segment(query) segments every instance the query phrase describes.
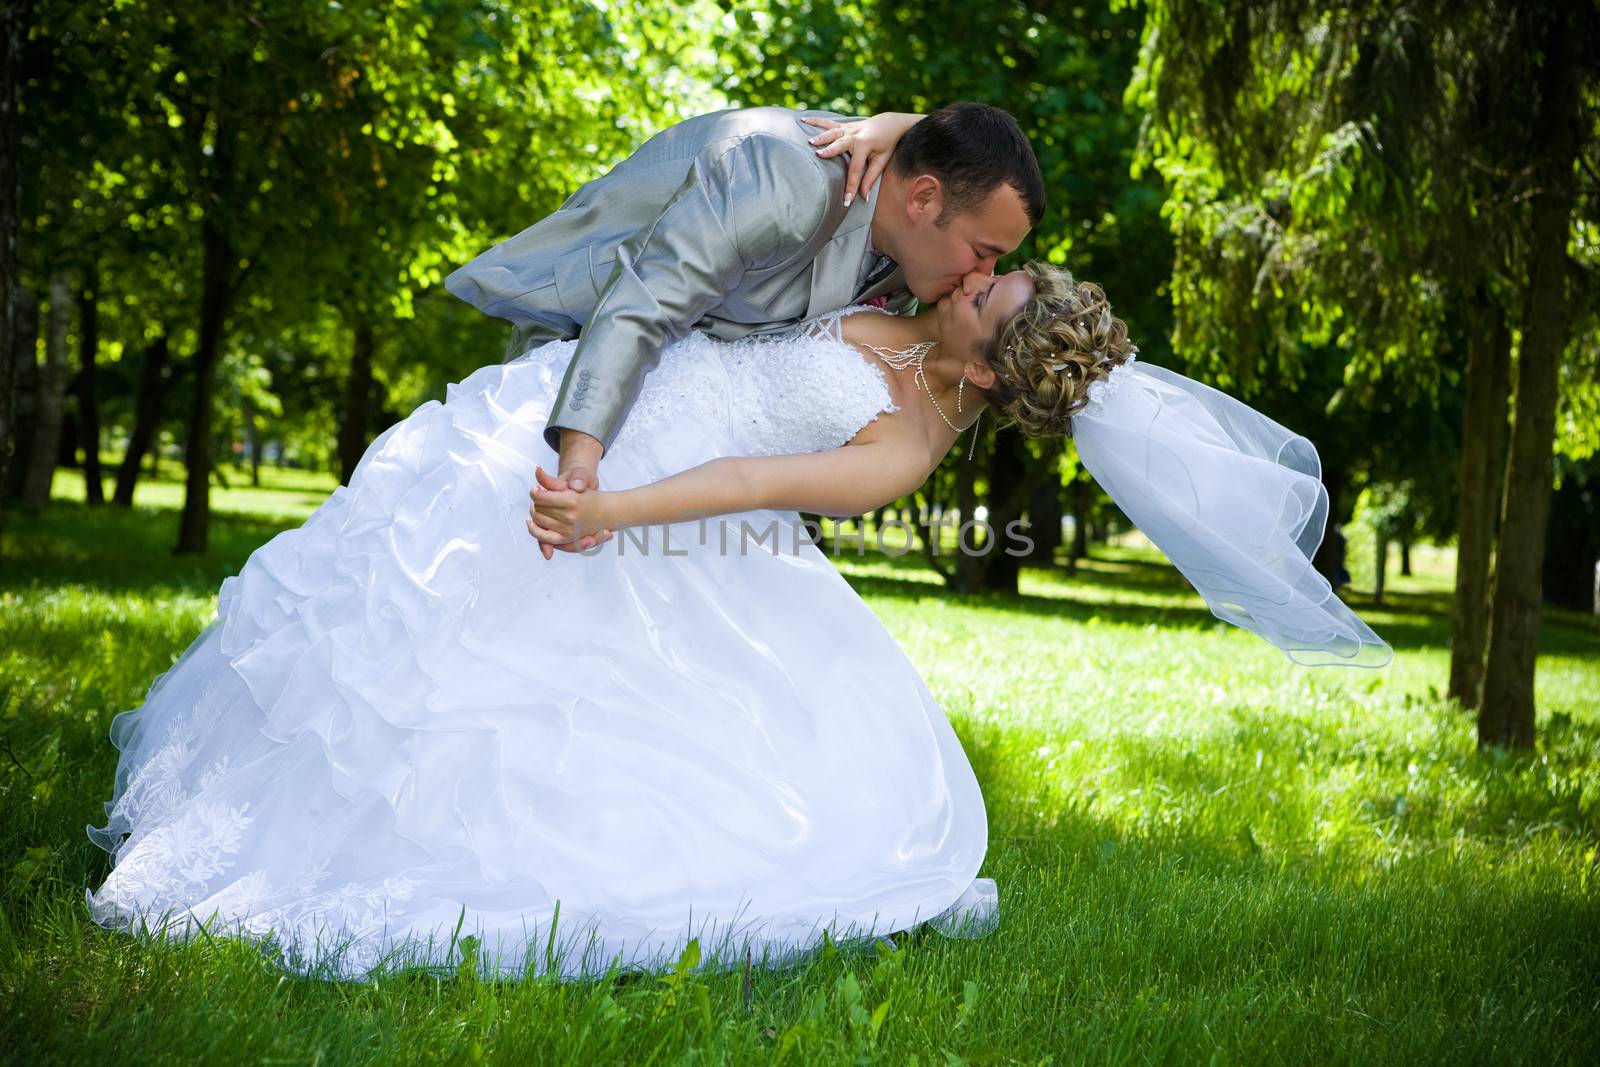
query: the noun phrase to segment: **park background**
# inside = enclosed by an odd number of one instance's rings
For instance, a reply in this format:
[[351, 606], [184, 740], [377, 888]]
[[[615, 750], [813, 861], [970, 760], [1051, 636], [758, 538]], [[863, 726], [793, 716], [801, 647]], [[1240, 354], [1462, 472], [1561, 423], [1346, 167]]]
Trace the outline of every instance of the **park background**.
[[[71, 3], [5, 0], [0, 109], [0, 739], [0, 1059], [318, 1059], [997, 1062], [1592, 1061], [1600, 1045], [1600, 627], [1594, 617], [1600, 549], [1600, 16], [1593, 5], [1381, 0], [1018, 4], [737, 2]], [[382, 429], [502, 352], [507, 329], [442, 290], [450, 270], [547, 213], [665, 124], [726, 105], [924, 111], [958, 98], [1005, 105], [1033, 140], [1049, 187], [1049, 214], [1007, 265], [1042, 257], [1102, 284], [1146, 358], [1228, 389], [1317, 443], [1335, 517], [1317, 564], [1398, 653], [1385, 671], [1307, 670], [1218, 621], [1086, 478], [1068, 442], [986, 433], [971, 464], [962, 446], [919, 494], [862, 521], [869, 538], [888, 518], [946, 513], [1031, 522], [1032, 558], [915, 543], [903, 555], [838, 553], [840, 569], [910, 653], [955, 724], [984, 786], [1004, 917], [999, 935], [971, 944], [916, 937], [877, 955], [828, 950], [799, 971], [500, 986], [403, 974], [359, 989], [281, 980], [239, 944], [142, 945], [90, 925], [81, 896], [107, 868], [82, 831], [109, 797], [115, 761], [105, 730], [196, 635], [251, 549], [310, 514]]]

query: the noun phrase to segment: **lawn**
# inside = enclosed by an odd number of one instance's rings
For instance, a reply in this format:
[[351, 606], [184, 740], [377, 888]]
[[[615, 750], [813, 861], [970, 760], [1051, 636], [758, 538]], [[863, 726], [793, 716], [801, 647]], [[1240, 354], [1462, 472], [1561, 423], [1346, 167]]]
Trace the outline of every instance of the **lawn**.
[[214, 608], [217, 584], [273, 533], [300, 520], [332, 486], [327, 477], [266, 470], [263, 488], [216, 490], [211, 556], [202, 561], [172, 558], [181, 488], [171, 481], [143, 485], [133, 513], [84, 509], [76, 475], [59, 474], [55, 507], [41, 517], [8, 516], [0, 597], [0, 1058], [17, 1062], [324, 1063], [412, 1062], [839, 1063], [1600, 1063], [1600, 625], [1582, 616], [1550, 613], [1539, 658], [1539, 749], [1531, 755], [1477, 752], [1471, 716], [1439, 698], [1447, 668], [1449, 552], [1421, 552], [1415, 578], [1394, 578], [1384, 607], [1354, 595], [1351, 602], [1397, 649], [1385, 671], [1299, 668], [1257, 639], [1222, 626], [1157, 555], [1134, 547], [1103, 549], [1078, 571], [1026, 569], [1020, 596], [955, 599], [915, 557], [842, 556], [840, 568], [915, 661], [956, 727], [984, 787], [992, 838], [984, 872], [1001, 886], [1000, 930], [974, 943], [918, 933], [872, 952], [824, 949], [804, 967], [779, 972], [497, 983], [406, 975], [350, 986], [281, 977], [239, 942], [154, 945], [91, 924], [82, 899], [108, 869], [82, 828], [100, 820], [115, 764], [106, 729], [196, 635]]

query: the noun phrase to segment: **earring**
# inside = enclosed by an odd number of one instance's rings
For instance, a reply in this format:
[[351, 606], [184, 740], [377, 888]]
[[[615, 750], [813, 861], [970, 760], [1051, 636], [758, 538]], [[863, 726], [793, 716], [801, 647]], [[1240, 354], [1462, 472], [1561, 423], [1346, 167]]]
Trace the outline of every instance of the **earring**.
[[963, 376], [958, 387], [957, 407], [956, 408], [958, 414], [962, 413], [962, 397], [965, 383], [967, 379]]

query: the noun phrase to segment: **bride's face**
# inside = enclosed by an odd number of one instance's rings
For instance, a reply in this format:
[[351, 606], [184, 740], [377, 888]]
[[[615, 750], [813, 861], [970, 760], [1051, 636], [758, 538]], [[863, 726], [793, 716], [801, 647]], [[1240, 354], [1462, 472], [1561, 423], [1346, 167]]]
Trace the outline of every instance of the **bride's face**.
[[998, 277], [975, 272], [966, 276], [952, 292], [938, 303], [936, 311], [941, 343], [949, 350], [959, 352], [966, 358], [976, 358], [979, 346], [997, 337], [1002, 326], [1022, 309], [1034, 295], [1034, 284], [1025, 271], [1017, 270]]

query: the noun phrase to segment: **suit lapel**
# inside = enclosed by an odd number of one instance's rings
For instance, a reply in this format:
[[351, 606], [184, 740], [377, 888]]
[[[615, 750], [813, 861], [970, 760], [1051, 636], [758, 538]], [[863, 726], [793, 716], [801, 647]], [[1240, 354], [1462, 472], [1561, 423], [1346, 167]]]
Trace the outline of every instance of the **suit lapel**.
[[[865, 197], [858, 196], [845, 211], [832, 239], [822, 249], [813, 262], [810, 291], [806, 317], [810, 318], [847, 306], [856, 295], [856, 287], [870, 232], [872, 205]], [[897, 268], [883, 282], [889, 282], [901, 274]]]

